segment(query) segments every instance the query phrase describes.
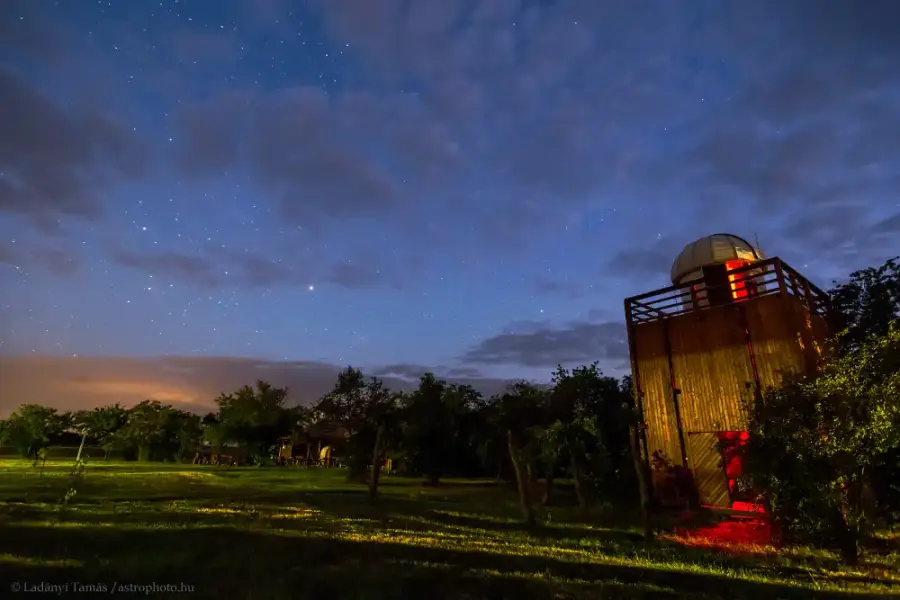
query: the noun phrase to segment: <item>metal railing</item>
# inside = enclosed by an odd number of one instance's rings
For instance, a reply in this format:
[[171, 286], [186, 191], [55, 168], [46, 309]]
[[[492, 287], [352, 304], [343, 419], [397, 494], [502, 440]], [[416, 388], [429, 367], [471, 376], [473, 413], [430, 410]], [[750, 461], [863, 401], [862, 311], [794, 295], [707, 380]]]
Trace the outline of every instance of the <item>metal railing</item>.
[[626, 316], [630, 324], [644, 323], [705, 310], [719, 303], [711, 303], [711, 293], [726, 289], [731, 303], [740, 303], [757, 297], [775, 295], [788, 295], [800, 298], [812, 313], [825, 317], [828, 312], [828, 295], [779, 258], [775, 257], [727, 271], [730, 281], [724, 284], [707, 286], [706, 282], [701, 278], [631, 297], [625, 300]]

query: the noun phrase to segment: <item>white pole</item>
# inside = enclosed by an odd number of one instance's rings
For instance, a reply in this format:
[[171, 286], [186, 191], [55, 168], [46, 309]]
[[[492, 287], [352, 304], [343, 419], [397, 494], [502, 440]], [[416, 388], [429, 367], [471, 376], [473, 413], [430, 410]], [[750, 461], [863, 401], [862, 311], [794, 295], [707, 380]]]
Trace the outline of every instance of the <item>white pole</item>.
[[82, 437], [76, 458], [76, 462], [77, 464], [80, 459], [85, 442], [86, 436], [86, 431], [84, 431], [82, 435]]

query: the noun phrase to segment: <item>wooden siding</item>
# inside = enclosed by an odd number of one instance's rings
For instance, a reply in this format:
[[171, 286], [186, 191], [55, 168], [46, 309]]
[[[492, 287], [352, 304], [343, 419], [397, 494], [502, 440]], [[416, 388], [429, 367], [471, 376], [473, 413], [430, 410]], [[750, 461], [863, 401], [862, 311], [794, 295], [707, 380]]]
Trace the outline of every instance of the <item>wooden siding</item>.
[[719, 451], [717, 435], [712, 433], [694, 433], [687, 436], [686, 441], [691, 463], [690, 468], [701, 504], [708, 506], [725, 507], [730, 506], [731, 501], [722, 453]]
[[763, 391], [768, 387], [779, 387], [784, 376], [790, 373], [798, 374], [807, 371], [807, 357], [803, 349], [804, 334], [809, 340], [812, 334], [801, 325], [801, 319], [798, 311], [803, 308], [792, 306], [799, 301], [792, 297], [777, 296], [757, 298], [745, 304], [749, 331], [756, 362], [760, 385]]
[[746, 403], [753, 398], [755, 383], [740, 308], [733, 305], [715, 308], [696, 315], [684, 315], [669, 320], [671, 348], [676, 385], [680, 390], [680, 413], [684, 433], [742, 430], [746, 428]]
[[795, 330], [799, 331], [801, 335], [798, 341], [804, 357], [805, 372], [812, 372], [821, 364], [827, 353], [826, 344], [828, 333], [827, 321], [822, 316], [810, 312], [806, 303], [799, 298], [791, 296], [784, 299], [789, 307]]
[[644, 416], [647, 427], [645, 433], [647, 441], [647, 450], [650, 456], [658, 450], [675, 465], [682, 465], [670, 380], [670, 374], [665, 343], [665, 334], [666, 320], [634, 326], [632, 334], [632, 343], [633, 369], [638, 378], [639, 392], [643, 393], [642, 401]]

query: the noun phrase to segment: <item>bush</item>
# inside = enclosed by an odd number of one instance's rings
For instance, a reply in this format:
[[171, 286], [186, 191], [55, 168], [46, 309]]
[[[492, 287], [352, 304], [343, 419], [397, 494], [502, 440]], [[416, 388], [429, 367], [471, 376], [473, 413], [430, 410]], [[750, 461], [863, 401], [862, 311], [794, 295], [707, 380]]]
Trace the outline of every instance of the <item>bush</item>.
[[750, 438], [744, 450], [745, 464], [741, 487], [759, 491], [775, 522], [786, 538], [825, 545], [838, 545], [846, 562], [853, 563], [858, 559], [858, 540], [868, 529], [876, 512], [877, 502], [870, 501], [873, 484], [880, 483], [875, 476], [881, 471], [890, 471], [890, 458], [900, 447], [900, 328], [895, 324], [887, 335], [870, 337], [857, 350], [828, 364], [813, 377], [787, 380], [781, 388], [768, 390], [762, 399], [750, 406]]

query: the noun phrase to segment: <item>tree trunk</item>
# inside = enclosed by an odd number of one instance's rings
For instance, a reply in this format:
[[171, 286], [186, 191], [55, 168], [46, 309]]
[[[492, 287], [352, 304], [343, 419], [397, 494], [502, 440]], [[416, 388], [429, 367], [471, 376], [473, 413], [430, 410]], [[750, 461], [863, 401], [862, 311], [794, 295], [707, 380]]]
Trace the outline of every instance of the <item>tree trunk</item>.
[[536, 521], [528, 487], [527, 472], [520, 448], [511, 429], [507, 433], [508, 450], [515, 474], [519, 498], [520, 507], [523, 517], [528, 525], [534, 525]]
[[378, 489], [381, 467], [380, 460], [381, 450], [380, 448], [383, 435], [384, 425], [379, 425], [376, 431], [375, 440], [373, 450], [372, 462], [369, 486], [369, 490], [370, 500], [373, 505], [377, 502], [378, 494]]
[[859, 536], [858, 519], [851, 519], [851, 515], [858, 515], [860, 507], [861, 489], [858, 481], [851, 481], [851, 483], [842, 485], [840, 490], [841, 508], [835, 517], [835, 531], [839, 545], [842, 559], [848, 566], [858, 566], [859, 559], [858, 540]]
[[579, 509], [582, 513], [586, 513], [588, 509], [588, 501], [582, 480], [582, 476], [577, 457], [575, 453], [570, 450], [569, 455], [574, 486], [578, 502]]
[[551, 503], [553, 487], [554, 483], [554, 465], [550, 465], [546, 474], [545, 479], [545, 483], [544, 492], [542, 500], [542, 505], [548, 505]]
[[644, 537], [648, 542], [654, 538], [651, 520], [651, 499], [648, 478], [641, 455], [637, 423], [632, 423], [629, 427], [629, 433], [630, 451], [638, 484], [639, 490], [641, 517], [643, 528]]
[[858, 540], [857, 529], [849, 525], [846, 518], [841, 512], [836, 512], [834, 519], [835, 535], [836, 535], [842, 559], [847, 566], [854, 566], [858, 565], [859, 561]]

